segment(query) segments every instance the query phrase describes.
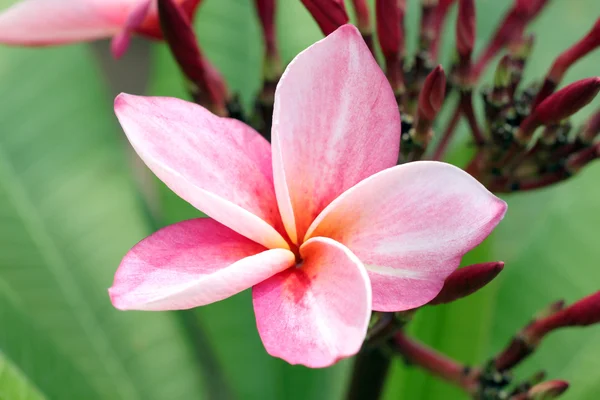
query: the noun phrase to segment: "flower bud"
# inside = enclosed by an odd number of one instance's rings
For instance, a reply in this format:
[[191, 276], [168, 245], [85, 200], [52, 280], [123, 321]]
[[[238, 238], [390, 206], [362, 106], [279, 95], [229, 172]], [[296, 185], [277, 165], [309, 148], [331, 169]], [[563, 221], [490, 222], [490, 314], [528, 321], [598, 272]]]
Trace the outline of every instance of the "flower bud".
[[459, 0], [458, 7], [458, 14], [456, 28], [456, 42], [457, 50], [461, 58], [468, 60], [469, 61], [474, 47], [476, 30], [476, 21], [474, 0]]
[[553, 94], [540, 103], [526, 119], [522, 123], [516, 135], [520, 141], [528, 141], [531, 137], [536, 128], [543, 124], [548, 124], [557, 123], [566, 118], [574, 114], [593, 100], [600, 90], [600, 77], [593, 77], [578, 81], [569, 85]]
[[465, 297], [479, 290], [490, 282], [503, 270], [504, 262], [489, 262], [487, 263], [477, 264], [461, 268], [455, 271], [447, 278], [441, 291], [429, 304], [434, 305], [448, 303]]
[[585, 148], [582, 150], [569, 156], [566, 161], [565, 166], [566, 170], [571, 174], [575, 174], [576, 173], [592, 161], [600, 157], [600, 144]]
[[224, 81], [217, 70], [203, 56], [198, 45], [194, 31], [190, 21], [182, 9], [172, 0], [158, 0], [158, 7], [161, 26], [166, 40], [173, 55], [182, 71], [193, 85], [192, 94], [196, 102], [208, 108], [216, 114], [225, 116], [226, 110], [227, 90]]
[[600, 110], [590, 117], [586, 123], [578, 133], [578, 138], [584, 143], [589, 144], [593, 142], [596, 137], [600, 134]]
[[544, 124], [557, 123], [566, 118], [574, 114], [593, 100], [600, 90], [600, 77], [593, 77], [578, 81], [569, 85], [550, 96], [539, 105], [534, 111], [540, 121]]
[[377, 34], [382, 52], [385, 58], [386, 66], [386, 74], [390, 83], [396, 95], [398, 96], [404, 91], [403, 65], [404, 47], [404, 28], [403, 24], [405, 7], [405, 0], [376, 0], [375, 6], [377, 24]]
[[600, 17], [595, 23], [591, 30], [583, 38], [561, 54], [554, 62], [549, 72], [547, 77], [555, 83], [558, 84], [562, 79], [568, 68], [574, 63], [587, 54], [600, 46]]
[[302, 0], [302, 2], [311, 14], [321, 29], [324, 35], [328, 35], [344, 24], [348, 23], [349, 19], [345, 7], [343, 0]]
[[600, 322], [600, 291], [578, 301], [575, 303], [533, 324], [527, 328], [524, 333], [535, 341], [539, 341], [548, 333], [561, 327], [586, 326], [592, 325]]
[[553, 380], [549, 381], [543, 382], [532, 387], [528, 392], [528, 399], [537, 400], [551, 400], [557, 398], [567, 391], [569, 386], [569, 382], [558, 380]]
[[548, 0], [516, 0], [513, 6], [509, 11], [504, 18], [480, 57], [475, 64], [474, 69], [474, 73], [475, 77], [479, 76], [488, 64], [501, 49], [521, 39], [527, 24], [535, 18], [543, 8], [547, 4]]
[[265, 42], [267, 56], [276, 56], [277, 51], [276, 46], [275, 25], [274, 20], [276, 5], [275, 0], [255, 0], [255, 4], [261, 25]]
[[405, 0], [376, 0], [375, 4], [376, 10], [377, 34], [383, 54], [386, 59], [403, 57], [404, 53], [404, 32], [403, 23], [405, 8]]
[[556, 58], [541, 87], [537, 94], [533, 104], [534, 108], [549, 96], [556, 88], [562, 79], [568, 68], [577, 61], [596, 48], [600, 46], [600, 19], [598, 19], [593, 27], [587, 35]]
[[434, 120], [442, 106], [445, 98], [446, 84], [446, 78], [444, 70], [442, 66], [438, 65], [426, 78], [419, 95], [418, 106], [419, 118], [424, 118], [431, 121]]
[[370, 17], [369, 8], [366, 0], [352, 0], [352, 1], [356, 15], [357, 22], [357, 26], [362, 35], [368, 34], [372, 34], [372, 30], [370, 21]]

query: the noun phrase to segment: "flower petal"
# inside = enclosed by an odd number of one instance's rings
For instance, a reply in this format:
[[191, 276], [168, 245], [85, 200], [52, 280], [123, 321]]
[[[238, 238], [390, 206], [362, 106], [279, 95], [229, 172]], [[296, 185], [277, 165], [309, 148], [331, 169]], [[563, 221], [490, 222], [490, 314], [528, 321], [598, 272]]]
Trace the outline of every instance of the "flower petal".
[[342, 358], [356, 354], [361, 347], [367, 331], [371, 310], [371, 289], [368, 276], [360, 260], [344, 246], [328, 238], [314, 238], [302, 245], [300, 251], [304, 261], [300, 267], [287, 269], [257, 285], [253, 289], [253, 300], [259, 334], [267, 350], [272, 356], [279, 357], [292, 364], [302, 364], [306, 366], [316, 368], [329, 366]]
[[262, 246], [242, 236], [213, 220], [205, 218], [185, 221], [163, 228], [134, 246], [124, 258], [120, 265], [109, 293], [114, 306], [119, 309], [158, 310], [186, 309], [207, 304], [224, 299], [250, 287], [293, 265], [295, 258], [292, 252], [282, 249], [267, 250]]
[[139, 155], [156, 175], [181, 197], [211, 217], [239, 233], [269, 248], [289, 248], [279, 231], [283, 231], [273, 187], [270, 148], [269, 143], [251, 128], [236, 120], [217, 117], [205, 109], [192, 103], [173, 98], [143, 97], [121, 94], [115, 101], [115, 110], [121, 124], [131, 143]]
[[350, 25], [345, 25], [299, 54], [290, 64], [283, 75], [276, 89], [272, 131], [273, 141], [273, 166], [277, 197], [282, 218], [289, 236], [296, 243], [301, 240], [312, 221], [329, 203], [344, 191], [370, 175], [396, 164], [400, 139], [400, 121], [397, 103], [389, 83], [374, 59], [357, 29]]
[[420, 306], [434, 298], [442, 288], [445, 278], [457, 268], [463, 255], [481, 242], [502, 219], [506, 210], [506, 203], [496, 197], [477, 181], [465, 172], [449, 164], [425, 161], [405, 164], [381, 172], [369, 178], [347, 191], [334, 201], [319, 215], [310, 228], [306, 237], [327, 236], [347, 246], [364, 264], [369, 274], [373, 289], [373, 309], [380, 311], [399, 311]]
[[70, 43], [113, 36], [123, 26], [130, 12], [140, 0], [22, 0], [0, 13], [0, 43], [31, 46]]

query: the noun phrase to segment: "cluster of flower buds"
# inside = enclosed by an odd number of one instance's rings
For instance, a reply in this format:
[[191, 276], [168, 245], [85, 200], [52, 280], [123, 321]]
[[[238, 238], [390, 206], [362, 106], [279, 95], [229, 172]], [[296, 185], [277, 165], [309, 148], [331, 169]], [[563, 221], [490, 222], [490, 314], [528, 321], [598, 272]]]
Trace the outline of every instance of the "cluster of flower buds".
[[[595, 142], [600, 130], [600, 110], [583, 127], [573, 130], [569, 118], [592, 100], [600, 89], [600, 78], [594, 77], [575, 82], [555, 92], [568, 68], [588, 53], [600, 46], [600, 21], [578, 42], [558, 56], [540, 85], [520, 87], [523, 71], [533, 45], [533, 36], [526, 34], [527, 25], [543, 10], [548, 0], [516, 0], [501, 22], [489, 43], [475, 60], [473, 54], [476, 32], [476, 9], [474, 0], [422, 0], [421, 5], [421, 19], [418, 51], [412, 60], [406, 56], [404, 30], [405, 0], [377, 0], [375, 4], [376, 30], [384, 60], [384, 69], [398, 100], [403, 123], [400, 163], [427, 158], [438, 160], [443, 157], [460, 118], [466, 117], [477, 151], [466, 169], [494, 192], [524, 191], [547, 186], [567, 179], [600, 155], [600, 146]], [[458, 13], [455, 32], [457, 57], [447, 79], [442, 66], [436, 67], [440, 36], [448, 12], [453, 3], [457, 3]], [[348, 20], [343, 2], [334, 0], [303, 1], [325, 34]], [[494, 58], [504, 50], [508, 53], [499, 61], [493, 84], [483, 88], [481, 95], [485, 106], [485, 121], [480, 123], [474, 109], [477, 81]], [[434, 132], [434, 122], [445, 101], [454, 94], [458, 94], [456, 109], [444, 132], [437, 138]], [[366, 38], [371, 45], [371, 27], [368, 21], [369, 12], [364, 1], [354, 1], [356, 15]]]

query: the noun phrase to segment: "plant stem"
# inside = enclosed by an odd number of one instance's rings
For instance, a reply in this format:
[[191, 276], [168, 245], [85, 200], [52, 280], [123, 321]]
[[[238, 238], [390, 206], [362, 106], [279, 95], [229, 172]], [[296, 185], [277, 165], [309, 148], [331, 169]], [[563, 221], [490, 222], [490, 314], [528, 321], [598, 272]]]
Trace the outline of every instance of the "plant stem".
[[478, 371], [472, 371], [467, 367], [448, 357], [441, 354], [419, 342], [409, 338], [402, 332], [398, 332], [394, 338], [394, 349], [398, 351], [407, 362], [417, 365], [432, 374], [463, 389], [468, 393], [474, 393], [477, 388], [477, 381]]
[[357, 356], [354, 365], [349, 388], [345, 398], [348, 400], [365, 400], [363, 399], [375, 400], [379, 399], [382, 393], [387, 374], [391, 360], [380, 348], [363, 348]]
[[455, 110], [450, 120], [444, 133], [437, 146], [432, 157], [432, 160], [440, 161], [442, 158], [452, 137], [460, 118], [461, 114], [461, 105], [459, 101]]

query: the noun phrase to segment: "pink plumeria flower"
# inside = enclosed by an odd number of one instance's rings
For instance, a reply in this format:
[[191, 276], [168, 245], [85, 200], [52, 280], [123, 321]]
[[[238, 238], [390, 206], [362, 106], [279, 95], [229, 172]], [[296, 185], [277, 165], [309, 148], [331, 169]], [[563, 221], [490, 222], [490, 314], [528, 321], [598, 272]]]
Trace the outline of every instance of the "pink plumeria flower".
[[400, 118], [392, 89], [355, 27], [347, 24], [295, 57], [283, 75], [276, 90], [271, 146], [255, 130], [236, 120], [218, 117], [199, 106], [178, 99], [140, 97], [122, 94], [116, 100], [115, 111], [134, 148], [156, 175], [183, 198], [212, 218], [187, 220], [162, 229], [139, 243], [126, 255], [117, 272], [109, 295], [118, 309], [157, 310], [185, 309], [210, 304], [251, 287], [259, 334], [268, 352], [293, 364], [322, 368], [357, 353], [366, 335], [371, 310], [398, 311], [418, 307], [432, 300], [440, 291], [447, 276], [458, 267], [461, 257], [485, 238], [503, 217], [507, 206], [468, 174], [451, 165], [437, 162], [417, 162], [396, 166], [400, 139]]
[[[118, 58], [126, 51], [132, 34], [136, 33], [152, 39], [161, 39], [162, 35], [158, 18], [157, 0], [22, 0], [0, 14], [0, 43], [24, 46], [41, 46], [65, 44], [113, 37], [112, 52]], [[176, 0], [188, 16], [192, 16], [201, 0]]]

